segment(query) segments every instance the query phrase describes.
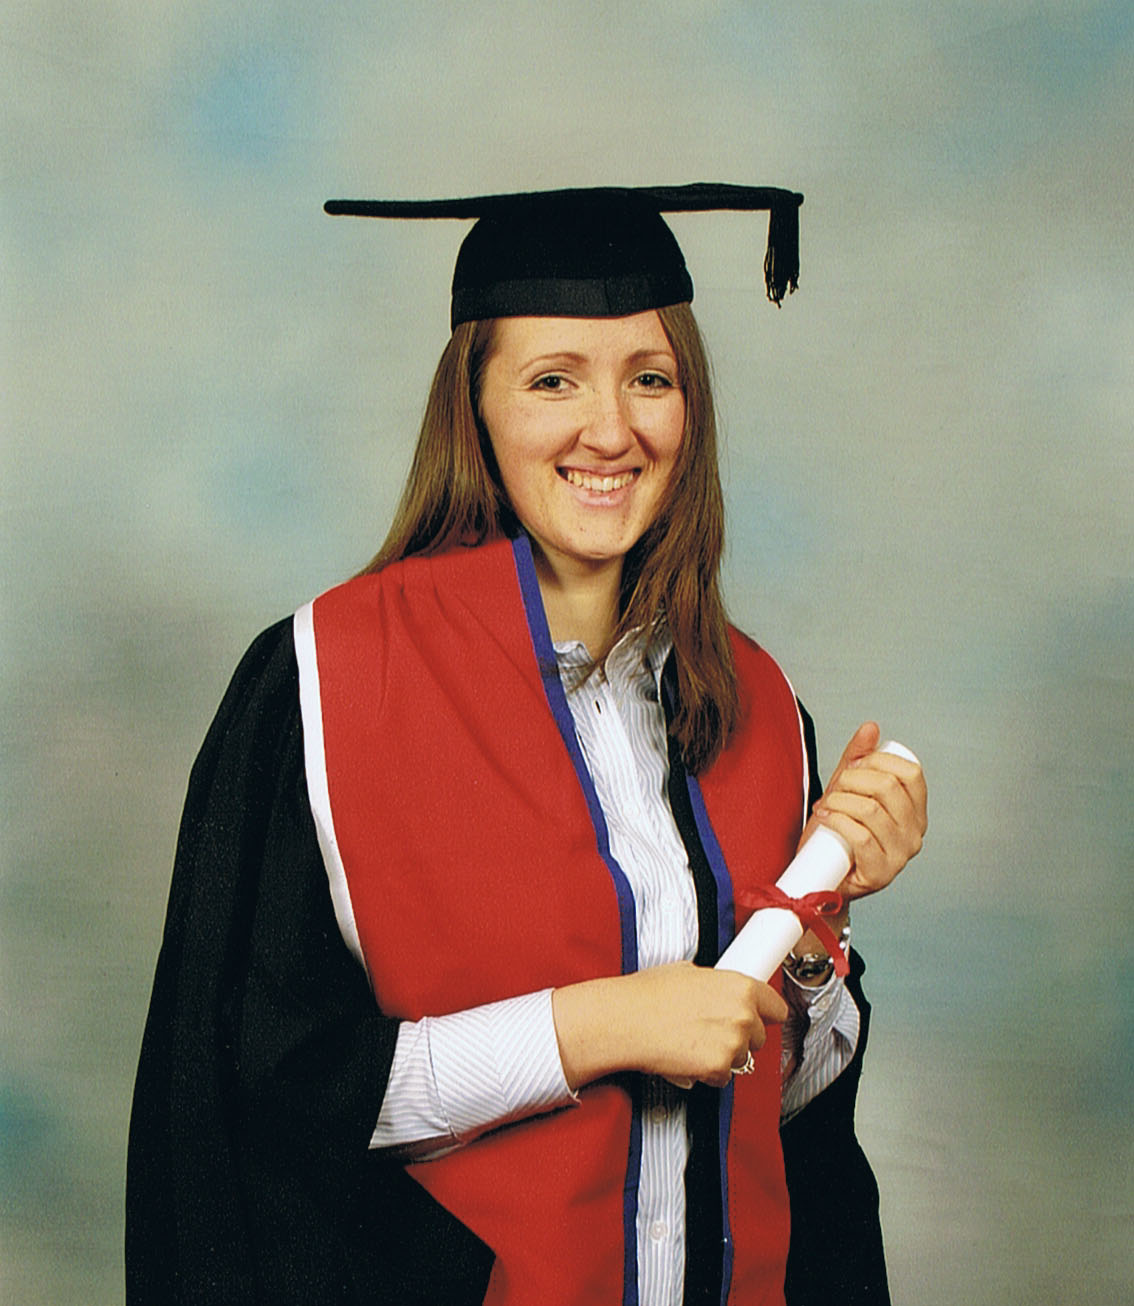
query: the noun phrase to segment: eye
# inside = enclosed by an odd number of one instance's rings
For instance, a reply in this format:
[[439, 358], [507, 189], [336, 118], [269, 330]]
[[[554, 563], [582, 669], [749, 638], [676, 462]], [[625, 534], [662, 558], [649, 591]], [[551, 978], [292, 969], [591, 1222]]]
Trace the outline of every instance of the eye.
[[645, 389], [654, 390], [662, 390], [674, 388], [675, 383], [671, 378], [660, 372], [649, 371], [639, 374], [635, 379], [635, 384]]
[[555, 393], [564, 391], [567, 386], [567, 380], [562, 374], [548, 373], [537, 377], [528, 388], [533, 390]]

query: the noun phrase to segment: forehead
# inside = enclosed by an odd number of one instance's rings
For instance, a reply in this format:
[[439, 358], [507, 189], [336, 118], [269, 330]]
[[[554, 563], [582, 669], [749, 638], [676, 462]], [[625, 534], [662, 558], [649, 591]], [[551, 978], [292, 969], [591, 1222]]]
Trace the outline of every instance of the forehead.
[[558, 354], [575, 354], [587, 356], [619, 355], [626, 356], [643, 353], [674, 354], [656, 311], [651, 310], [624, 317], [580, 318], [558, 317], [511, 317], [498, 319], [495, 324], [492, 352], [518, 361], [525, 357], [539, 357]]

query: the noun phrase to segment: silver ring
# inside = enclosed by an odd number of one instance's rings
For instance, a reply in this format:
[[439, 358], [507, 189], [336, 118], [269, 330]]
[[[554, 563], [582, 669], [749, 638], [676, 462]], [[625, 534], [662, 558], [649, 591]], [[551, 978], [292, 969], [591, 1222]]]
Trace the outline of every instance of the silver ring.
[[746, 1075], [753, 1073], [755, 1067], [754, 1058], [750, 1047], [747, 1052], [746, 1059], [742, 1066], [738, 1067], [732, 1067], [730, 1073], [737, 1076]]

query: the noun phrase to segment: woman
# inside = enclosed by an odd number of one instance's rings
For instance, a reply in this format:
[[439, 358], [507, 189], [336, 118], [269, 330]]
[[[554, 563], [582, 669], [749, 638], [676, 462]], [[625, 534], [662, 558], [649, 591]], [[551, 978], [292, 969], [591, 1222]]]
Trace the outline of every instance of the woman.
[[[837, 828], [856, 852], [849, 895], [884, 888], [921, 844], [926, 796], [918, 767], [877, 753], [877, 727], [860, 728], [812, 815], [809, 726], [776, 664], [727, 625], [716, 584], [722, 539], [712, 406], [684, 262], [651, 194], [593, 191], [504, 198], [465, 238], [454, 279], [453, 335], [437, 370], [409, 483], [388, 540], [369, 570], [263, 635], [246, 655], [194, 770], [135, 1098], [128, 1193], [127, 1282], [139, 1301], [782, 1302], [789, 1217], [779, 1130], [782, 1107], [794, 1222], [790, 1299], [807, 1301], [812, 1279], [845, 1301], [886, 1299], [872, 1183], [849, 1118], [865, 1023], [812, 936], [805, 939], [783, 1097], [778, 1031], [790, 1010], [775, 988], [711, 966], [757, 892], [783, 869], [810, 821]], [[851, 1210], [809, 1170], [830, 1163], [850, 1188]]]

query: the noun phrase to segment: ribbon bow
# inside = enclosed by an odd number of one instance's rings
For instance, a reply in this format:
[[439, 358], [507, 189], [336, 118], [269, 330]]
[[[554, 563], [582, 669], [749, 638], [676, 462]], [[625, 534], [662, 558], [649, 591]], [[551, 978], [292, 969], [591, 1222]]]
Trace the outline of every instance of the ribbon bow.
[[805, 929], [811, 929], [831, 956], [836, 974], [844, 977], [850, 972], [847, 958], [834, 932], [823, 918], [840, 913], [844, 904], [843, 895], [833, 891], [813, 892], [798, 898], [791, 897], [774, 883], [754, 889], [741, 891], [736, 894], [736, 902], [754, 911], [766, 908], [786, 909], [794, 914]]

